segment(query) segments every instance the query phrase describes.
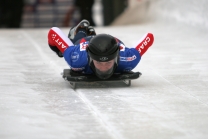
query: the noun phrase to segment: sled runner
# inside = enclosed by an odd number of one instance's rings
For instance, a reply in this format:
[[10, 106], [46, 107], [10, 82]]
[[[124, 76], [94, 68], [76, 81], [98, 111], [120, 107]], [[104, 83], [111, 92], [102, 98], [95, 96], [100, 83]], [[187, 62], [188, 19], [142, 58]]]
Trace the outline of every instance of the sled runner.
[[90, 74], [84, 74], [72, 71], [71, 69], [64, 69], [62, 74], [64, 79], [68, 81], [69, 81], [70, 84], [73, 89], [77, 88], [76, 87], [77, 82], [78, 83], [89, 82], [121, 82], [121, 81], [125, 83], [127, 86], [131, 86], [131, 80], [139, 78], [142, 74], [143, 73], [137, 72], [132, 72], [132, 71], [124, 73], [118, 74], [113, 74], [110, 78], [103, 80], [104, 79], [99, 79], [96, 75]]

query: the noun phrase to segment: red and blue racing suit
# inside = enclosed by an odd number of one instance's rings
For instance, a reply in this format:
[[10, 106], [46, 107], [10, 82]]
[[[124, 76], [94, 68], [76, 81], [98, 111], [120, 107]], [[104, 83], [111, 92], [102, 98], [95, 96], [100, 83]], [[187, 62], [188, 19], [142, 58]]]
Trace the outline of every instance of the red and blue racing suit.
[[[76, 71], [80, 71], [85, 74], [92, 74], [93, 72], [88, 63], [88, 55], [86, 51], [86, 49], [88, 46], [90, 39], [92, 39], [93, 36], [87, 36], [74, 42], [72, 41], [74, 44], [74, 46], [71, 46], [66, 49], [63, 54], [64, 57], [66, 61], [72, 70]], [[127, 48], [124, 44], [124, 43], [120, 41], [121, 40], [115, 38], [120, 47], [120, 58], [118, 66], [115, 71], [115, 73], [120, 73], [130, 71], [136, 67], [139, 62], [141, 58], [140, 54], [138, 50], [134, 48]]]

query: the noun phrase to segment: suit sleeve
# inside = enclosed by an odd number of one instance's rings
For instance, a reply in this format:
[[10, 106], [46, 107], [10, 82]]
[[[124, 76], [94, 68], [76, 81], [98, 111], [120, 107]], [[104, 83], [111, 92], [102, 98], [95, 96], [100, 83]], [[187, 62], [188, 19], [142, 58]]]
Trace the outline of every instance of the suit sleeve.
[[120, 59], [119, 64], [116, 71], [119, 72], [125, 72], [133, 70], [137, 65], [140, 61], [141, 57], [139, 51], [134, 48], [129, 48], [125, 47], [125, 45], [124, 44], [120, 44]]
[[88, 64], [87, 52], [86, 51], [85, 43], [82, 43], [82, 44], [74, 46], [72, 46], [66, 49], [64, 53], [64, 57], [66, 61], [72, 70], [77, 71], [81, 71], [85, 70], [85, 69]]

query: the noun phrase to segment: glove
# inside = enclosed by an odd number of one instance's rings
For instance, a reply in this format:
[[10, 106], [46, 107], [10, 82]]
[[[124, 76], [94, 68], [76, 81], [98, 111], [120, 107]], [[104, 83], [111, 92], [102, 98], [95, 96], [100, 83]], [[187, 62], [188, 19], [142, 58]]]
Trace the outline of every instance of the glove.
[[54, 51], [59, 57], [63, 57], [63, 55], [59, 49], [55, 46], [53, 46], [49, 45], [49, 46], [53, 52]]

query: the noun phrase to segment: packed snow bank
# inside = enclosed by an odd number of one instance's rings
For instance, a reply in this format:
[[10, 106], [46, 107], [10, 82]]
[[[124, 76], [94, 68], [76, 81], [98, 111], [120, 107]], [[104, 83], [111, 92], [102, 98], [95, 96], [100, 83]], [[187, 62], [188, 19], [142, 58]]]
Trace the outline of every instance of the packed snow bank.
[[166, 20], [173, 20], [187, 24], [195, 26], [199, 26], [208, 29], [208, 10], [207, 5], [208, 7], [208, 1], [206, 0], [181, 0], [183, 1], [170, 0], [129, 0], [129, 6], [122, 15], [121, 15], [111, 24], [114, 25], [122, 25], [137, 24], [149, 21], [153, 21]]

